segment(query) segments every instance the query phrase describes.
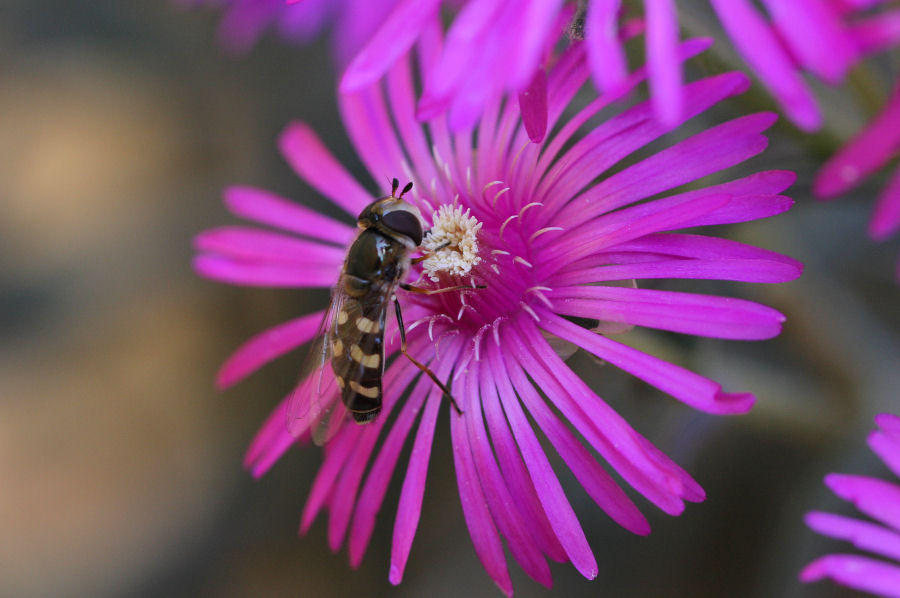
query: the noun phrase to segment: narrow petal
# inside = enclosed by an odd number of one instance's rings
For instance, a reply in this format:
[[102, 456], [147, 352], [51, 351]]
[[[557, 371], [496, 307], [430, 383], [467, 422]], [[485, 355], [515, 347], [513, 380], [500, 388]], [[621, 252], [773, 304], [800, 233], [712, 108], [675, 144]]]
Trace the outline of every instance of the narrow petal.
[[[406, 474], [401, 491], [393, 533], [389, 578], [390, 583], [396, 585], [400, 583], [406, 566], [420, 517], [436, 422], [440, 409], [445, 402], [442, 392], [433, 389], [426, 402], [425, 409], [414, 442]], [[447, 375], [451, 364], [455, 362], [459, 353], [459, 343], [454, 343], [447, 348], [446, 359], [438, 360], [436, 375], [443, 377]]]
[[802, 264], [792, 258], [770, 251], [735, 241], [701, 235], [667, 233], [663, 234], [648, 235], [617, 246], [615, 250], [621, 252], [634, 252], [665, 255], [675, 257], [702, 259], [745, 259], [778, 261], [802, 270]]
[[338, 98], [342, 120], [354, 146], [370, 174], [373, 180], [387, 186], [391, 178], [401, 176], [404, 170], [401, 166], [405, 160], [403, 152], [400, 147], [384, 102], [380, 86], [373, 86], [358, 92], [341, 94]]
[[599, 286], [558, 287], [547, 293], [556, 311], [566, 315], [591, 318], [609, 322], [624, 323], [702, 336], [731, 339], [758, 340], [770, 338], [777, 335], [785, 318], [778, 311], [763, 305], [739, 299], [698, 294], [635, 288]]
[[255, 261], [289, 262], [299, 267], [320, 265], [330, 267], [343, 262], [346, 253], [345, 249], [330, 245], [298, 239], [294, 237], [248, 227], [231, 226], [212, 229], [202, 232], [194, 238], [194, 248], [201, 252], [215, 253], [238, 260]]
[[[630, 155], [663, 136], [668, 130], [654, 116], [652, 104], [643, 102], [609, 119], [579, 140], [552, 165], [542, 157], [540, 165], [547, 171], [535, 193], [537, 199], [548, 205], [555, 206], [572, 198], [602, 174]], [[694, 117], [727, 97], [741, 93], [749, 87], [749, 79], [741, 73], [726, 73], [691, 83], [684, 88], [685, 107], [681, 114], [684, 120]], [[556, 138], [546, 152], [555, 151]], [[570, 130], [564, 130], [567, 136]]]
[[530, 321], [522, 319], [517, 329], [510, 329], [510, 334], [515, 341], [509, 345], [517, 358], [535, 382], [561, 412], [578, 431], [613, 467], [632, 486], [666, 513], [674, 515], [683, 512], [685, 494], [693, 495], [694, 481], [673, 463], [650, 458], [639, 440], [640, 436], [614, 411], [590, 390], [556, 355]]
[[804, 582], [812, 582], [828, 577], [845, 586], [886, 597], [900, 598], [900, 567], [870, 558], [847, 554], [832, 554], [818, 559], [806, 566], [800, 574], [800, 580]]
[[578, 326], [545, 310], [540, 310], [542, 329], [586, 350], [599, 358], [612, 364], [685, 403], [702, 411], [719, 414], [747, 413], [754, 404], [754, 397], [748, 393], [731, 394], [723, 392], [721, 386], [714, 381], [649, 355]]
[[279, 137], [279, 147], [284, 157], [301, 179], [355, 217], [373, 198], [344, 168], [327, 149], [312, 129], [303, 122], [293, 122], [286, 127]]
[[836, 495], [845, 500], [851, 501], [861, 512], [890, 526], [896, 530], [900, 531], [900, 487], [894, 484], [873, 478], [843, 474], [830, 474], [825, 477], [825, 483]]
[[312, 525], [322, 508], [326, 506], [331, 499], [336, 481], [359, 439], [362, 428], [358, 426], [345, 426], [336, 436], [329, 441], [324, 452], [324, 460], [317, 473], [312, 485], [309, 495], [301, 513], [300, 534], [305, 534]]
[[547, 79], [544, 70], [539, 68], [534, 74], [530, 84], [518, 96], [519, 104], [523, 122], [529, 138], [534, 143], [539, 143], [543, 140], [546, 133], [548, 116], [547, 109]]
[[439, 7], [441, 0], [399, 0], [389, 15], [368, 42], [352, 61], [342, 77], [340, 88], [341, 93], [356, 92], [379, 79], [395, 61], [410, 48], [427, 22]]
[[319, 311], [286, 322], [257, 334], [242, 345], [230, 355], [220, 368], [216, 378], [216, 384], [219, 389], [226, 389], [241, 380], [265, 364], [311, 340], [321, 325], [325, 311]]
[[899, 81], [883, 111], [852, 139], [835, 155], [828, 160], [816, 176], [813, 187], [814, 193], [820, 197], [827, 198], [841, 194], [854, 187], [882, 167], [900, 146], [900, 83]]
[[[489, 367], [483, 369], [494, 374], [490, 378], [491, 391], [486, 393], [485, 408], [486, 415], [494, 412], [495, 427], [504, 428], [507, 435], [512, 427], [509, 441], [514, 448], [516, 442], [522, 453], [521, 459], [516, 452], [516, 460], [519, 464], [523, 459], [530, 479], [532, 492], [544, 507], [539, 511], [542, 519], [550, 518], [549, 524], [555, 533], [554, 537], [561, 546], [577, 570], [589, 580], [597, 576], [598, 566], [579, 522], [540, 444], [516, 399], [514, 391], [505, 395], [501, 389], [498, 403], [497, 383], [500, 377], [505, 375], [505, 367], [496, 344], [489, 342]], [[508, 426], [503, 416], [504, 411], [509, 421]], [[502, 385], [508, 387], [508, 382]]]
[[[512, 399], [518, 395], [532, 417], [588, 494], [604, 512], [625, 529], [639, 535], [648, 535], [650, 531], [649, 523], [627, 495], [604, 469], [598, 461], [556, 416], [537, 393], [519, 364], [510, 355], [503, 355], [505, 370], [510, 379], [500, 376], [496, 377], [507, 414], [511, 421], [527, 423], [521, 410]], [[577, 521], [560, 503], [555, 503], [553, 512], [547, 507], [548, 514], [552, 514], [554, 526], [562, 526], [563, 531], [558, 531], [558, 537], [564, 539], [569, 549], [577, 551], [585, 560], [587, 553], [581, 553], [582, 548], [575, 532]], [[534, 444], [524, 426], [513, 426], [518, 442], [526, 444], [529, 448], [522, 447], [523, 454], [529, 453]], [[552, 478], [542, 478], [542, 484], [552, 484]], [[537, 461], [528, 461], [529, 468], [538, 467]], [[551, 497], [544, 497], [545, 501], [551, 501]], [[553, 495], [559, 496], [554, 489]]]
[[868, 17], [856, 20], [848, 25], [848, 31], [858, 48], [861, 55], [868, 55], [878, 53], [892, 48], [900, 42], [900, 10], [885, 13], [872, 15]]
[[856, 47], [845, 29], [841, 20], [831, 7], [829, 2], [821, 0], [795, 0], [791, 2], [785, 2], [781, 0], [763, 0], [771, 16], [774, 24], [800, 64], [811, 72], [832, 85], [839, 84], [846, 73], [859, 58]]
[[464, 517], [477, 555], [488, 573], [504, 594], [511, 597], [513, 590], [506, 563], [502, 545], [484, 495], [477, 472], [466, 428], [466, 416], [451, 414], [451, 435], [456, 475]]
[[293, 443], [306, 444], [309, 440], [309, 436], [296, 438], [289, 433], [286, 423], [287, 419], [286, 411], [289, 401], [289, 397], [281, 401], [274, 411], [268, 416], [252, 441], [244, 457], [244, 467], [256, 478], [262, 477], [269, 469]]
[[[771, 113], [759, 113], [732, 120], [697, 134], [607, 178], [569, 203], [567, 208], [570, 212], [581, 211], [583, 218], [589, 218], [612, 210], [644, 198], [660, 193], [738, 164], [761, 152], [767, 145], [767, 140], [761, 133], [775, 122], [777, 116]], [[590, 210], [586, 212], [584, 206], [589, 206]]]
[[470, 365], [464, 379], [465, 388], [463, 389], [465, 404], [461, 406], [464, 412], [472, 455], [488, 507], [500, 533], [507, 541], [507, 547], [521, 567], [531, 578], [548, 588], [553, 584], [548, 564], [536, 546], [528, 526], [520, 511], [518, 501], [513, 498], [506, 481], [497, 464], [484, 424], [482, 404], [478, 386], [483, 363], [476, 363]]
[[251, 263], [210, 255], [199, 255], [194, 258], [193, 263], [195, 270], [202, 276], [230, 284], [266, 287], [289, 287], [293, 288], [314, 287], [329, 287], [336, 283], [340, 270], [340, 266], [307, 266], [300, 268], [289, 264]]
[[626, 80], [628, 74], [626, 60], [622, 43], [619, 38], [618, 23], [619, 12], [621, 8], [621, 0], [591, 0], [588, 6], [585, 21], [585, 34], [587, 53], [593, 79], [596, 86], [606, 93], [617, 95], [627, 89]]
[[822, 115], [813, 95], [806, 85], [780, 41], [767, 23], [747, 0], [710, 0], [722, 24], [740, 55], [771, 91], [789, 117], [797, 126], [806, 131], [818, 130], [822, 124]]
[[900, 168], [897, 168], [891, 176], [887, 184], [879, 195], [869, 226], [869, 235], [876, 240], [884, 240], [900, 228]]
[[[335, 552], [340, 549], [352, 516], [360, 483], [370, 460], [372, 452], [384, 426], [389, 420], [394, 406], [420, 372], [407, 358], [399, 357], [391, 365], [383, 376], [383, 385], [384, 393], [382, 411], [377, 419], [362, 428], [352, 454], [343, 467], [335, 486], [334, 497], [331, 502], [328, 530], [329, 547]], [[431, 345], [419, 342], [410, 344], [410, 351], [427, 365], [432, 358]], [[425, 381], [416, 389], [421, 392], [425, 386]]]
[[820, 534], [835, 538], [852, 542], [859, 549], [873, 552], [885, 557], [900, 560], [900, 534], [885, 527], [868, 522], [829, 513], [819, 512], [809, 512], [805, 517], [806, 524], [813, 530]]
[[873, 431], [869, 436], [868, 443], [871, 448], [894, 474], [900, 477], [900, 417], [890, 414], [880, 414], [876, 419], [876, 423], [882, 429]]
[[687, 279], [726, 280], [763, 283], [778, 283], [793, 280], [800, 276], [802, 269], [778, 261], [762, 260], [670, 260], [666, 259], [639, 263], [606, 265], [593, 267], [572, 267], [553, 276], [547, 283], [556, 286], [563, 286], [613, 281], [651, 279]]
[[[552, 244], [552, 238], [546, 237], [532, 247], [534, 254], [540, 255], [542, 266], [551, 271], [565, 264], [565, 259], [576, 260], [653, 233], [684, 228], [688, 222], [693, 222], [726, 205], [730, 200], [730, 195], [714, 194], [710, 196], [688, 197], [686, 201], [683, 197], [667, 198], [624, 208], [610, 214], [606, 214], [587, 224], [581, 225], [568, 219], [562, 222], [556, 221], [556, 225], [567, 230], [566, 244]], [[571, 230], [573, 226], [579, 228]]]
[[491, 373], [495, 373], [504, 366], [493, 358], [486, 360], [482, 357], [480, 388], [482, 406], [497, 459], [511, 494], [516, 497], [516, 501], [523, 519], [529, 523], [528, 527], [539, 550], [550, 558], [558, 562], [565, 562], [569, 559], [552, 528], [535, 488], [535, 482], [529, 474], [527, 467], [523, 462], [497, 395], [496, 381]]
[[226, 189], [223, 195], [226, 206], [233, 214], [263, 224], [297, 233], [307, 237], [333, 243], [343, 247], [347, 246], [355, 233], [354, 228], [326, 217], [315, 211], [264, 190], [242, 186], [233, 186]]
[[654, 111], [666, 127], [676, 127], [681, 119], [684, 103], [681, 87], [682, 79], [681, 62], [677, 56], [678, 36], [678, 19], [674, 0], [645, 0], [646, 21], [647, 61]]

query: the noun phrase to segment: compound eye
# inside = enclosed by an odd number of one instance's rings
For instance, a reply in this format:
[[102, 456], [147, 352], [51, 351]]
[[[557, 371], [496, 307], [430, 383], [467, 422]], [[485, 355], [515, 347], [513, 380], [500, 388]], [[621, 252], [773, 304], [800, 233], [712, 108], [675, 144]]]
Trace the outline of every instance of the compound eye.
[[392, 231], [410, 238], [417, 246], [420, 245], [423, 237], [423, 232], [421, 224], [418, 218], [411, 212], [404, 210], [397, 210], [383, 215], [382, 220], [382, 224]]

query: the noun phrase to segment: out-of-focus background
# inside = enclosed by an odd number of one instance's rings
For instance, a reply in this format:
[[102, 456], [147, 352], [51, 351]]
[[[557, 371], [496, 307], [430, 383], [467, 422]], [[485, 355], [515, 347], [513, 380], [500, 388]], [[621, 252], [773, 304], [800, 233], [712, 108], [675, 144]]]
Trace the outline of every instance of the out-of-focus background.
[[[345, 554], [330, 554], [321, 519], [306, 537], [296, 537], [299, 513], [320, 459], [318, 448], [290, 452], [258, 483], [241, 469], [241, 456], [255, 429], [295, 379], [300, 355], [283, 358], [224, 394], [211, 384], [217, 365], [242, 341], [264, 328], [322, 305], [324, 295], [230, 287], [201, 280], [190, 271], [192, 234], [231, 221], [220, 204], [219, 191], [230, 183], [258, 184], [316, 207], [320, 199], [293, 176], [276, 152], [275, 137], [290, 118], [310, 121], [327, 144], [374, 192], [379, 184], [365, 178], [338, 121], [327, 39], [299, 49], [267, 35], [246, 57], [227, 57], [215, 43], [216, 11], [185, 12], [166, 2], [4, 0], [0, 13], [0, 597], [285, 596], [499, 596], [474, 554], [458, 502], [446, 421], [439, 422], [423, 513], [404, 583], [395, 589], [386, 580], [397, 487], [391, 488], [363, 566], [351, 571]], [[838, 140], [856, 129], [871, 108], [850, 94], [828, 93], [829, 131], [805, 140], [784, 124], [771, 131], [771, 148], [747, 168], [791, 168], [799, 172], [793, 211], [776, 219], [724, 230], [723, 234], [790, 254], [808, 264], [802, 280], [775, 287], [730, 284], [723, 291], [776, 306], [789, 316], [783, 336], [761, 344], [646, 336], [638, 340], [661, 357], [670, 354], [733, 390], [754, 391], [759, 405], [746, 417], [718, 418], [695, 412], [615, 371], [576, 354], [573, 364], [635, 427], [681, 463], [706, 488], [709, 498], [674, 519], [636, 498], [655, 529], [648, 538], [633, 537], [610, 522], [571, 479], [563, 478], [601, 566], [597, 581], [586, 582], [569, 566], [554, 566], [555, 590], [544, 590], [511, 564], [518, 596], [713, 597], [856, 596], [825, 582], [805, 588], [796, 582], [797, 571], [816, 555], [846, 546], [821, 539], [802, 526], [803, 511], [813, 508], [851, 512], [825, 491], [821, 476], [832, 470], [888, 475], [863, 444], [874, 414], [900, 406], [900, 291], [894, 278], [898, 242], [875, 245], [863, 236], [872, 200], [883, 176], [837, 203], [818, 203], [808, 195], [814, 169]], [[876, 66], [864, 77], [865, 96], [885, 95], [890, 81]], [[725, 106], [716, 119], [748, 109], [737, 100]], [[709, 69], [734, 58], [722, 49]], [[702, 34], [710, 24], [700, 19], [694, 25]]]

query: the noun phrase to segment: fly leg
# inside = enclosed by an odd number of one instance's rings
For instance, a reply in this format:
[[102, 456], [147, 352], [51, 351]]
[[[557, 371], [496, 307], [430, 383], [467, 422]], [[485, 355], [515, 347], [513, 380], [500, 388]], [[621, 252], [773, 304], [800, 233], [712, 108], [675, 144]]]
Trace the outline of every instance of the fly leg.
[[417, 264], [425, 260], [433, 254], [447, 247], [451, 244], [451, 241], [446, 241], [446, 242], [432, 250], [424, 255], [411, 259], [411, 264]]
[[440, 288], [438, 289], [429, 289], [418, 287], [405, 283], [400, 283], [400, 287], [405, 290], [411, 292], [428, 295], [432, 295], [437, 294], [454, 291], [458, 291], [487, 288], [486, 285], [476, 285], [472, 286], [466, 285], [460, 285]]
[[[432, 370], [412, 357], [407, 350], [407, 342], [400, 304], [396, 296], [392, 298], [394, 302], [401, 343], [401, 352], [406, 357], [418, 368], [431, 378], [431, 379], [443, 392], [445, 397], [449, 399], [456, 412], [461, 415], [463, 412], [453, 397], [449, 389], [440, 381]], [[472, 287], [462, 287], [466, 289]]]

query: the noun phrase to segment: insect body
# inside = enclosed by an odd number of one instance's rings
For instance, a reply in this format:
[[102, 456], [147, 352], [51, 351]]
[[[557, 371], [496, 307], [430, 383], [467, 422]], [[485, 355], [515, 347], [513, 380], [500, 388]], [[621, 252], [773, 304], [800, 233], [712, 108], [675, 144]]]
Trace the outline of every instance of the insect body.
[[404, 188], [399, 197], [393, 197], [397, 186], [395, 182], [392, 195], [375, 201], [360, 214], [358, 222], [362, 230], [350, 248], [345, 262], [336, 293], [340, 296], [341, 305], [336, 314], [331, 341], [331, 362], [337, 384], [341, 389], [342, 401], [357, 422], [371, 421], [380, 411], [382, 402], [382, 388], [381, 379], [384, 366], [384, 333], [387, 305], [410, 265], [410, 253], [421, 243], [423, 232], [417, 209], [401, 198], [412, 187], [411, 183]]
[[382, 376], [384, 369], [384, 332], [388, 303], [394, 301], [403, 354], [436, 383], [460, 413], [450, 393], [430, 369], [408, 354], [401, 309], [394, 293], [398, 287], [409, 291], [428, 294], [467, 289], [474, 287], [448, 287], [434, 290], [415, 287], [401, 282], [413, 261], [409, 255], [422, 243], [423, 231], [418, 209], [401, 198], [413, 187], [409, 182], [397, 196], [399, 182], [394, 178], [391, 195], [377, 199], [364, 209], [358, 219], [359, 233], [349, 250], [327, 312], [302, 377], [304, 381], [294, 392], [288, 410], [288, 427], [296, 437], [310, 429], [318, 445], [328, 440], [340, 425], [342, 417], [334, 415], [341, 403], [358, 423], [370, 422], [379, 414], [382, 404]]

